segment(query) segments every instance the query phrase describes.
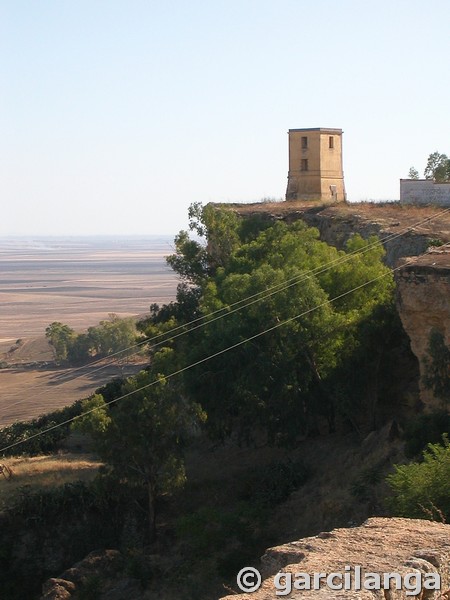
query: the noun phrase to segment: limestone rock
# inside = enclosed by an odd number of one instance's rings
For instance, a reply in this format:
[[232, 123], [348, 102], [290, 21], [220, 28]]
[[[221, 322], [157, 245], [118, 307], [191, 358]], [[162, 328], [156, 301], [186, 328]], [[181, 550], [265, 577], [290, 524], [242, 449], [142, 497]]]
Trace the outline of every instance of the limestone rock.
[[[280, 597], [276, 592], [274, 577], [279, 571], [292, 574], [293, 581], [296, 573], [344, 573], [346, 566], [354, 569], [356, 565], [361, 567], [363, 578], [365, 573], [373, 572], [379, 574], [396, 572], [403, 576], [414, 571], [422, 573], [439, 573], [441, 580], [441, 591], [427, 590], [425, 594], [413, 597], [431, 600], [437, 600], [450, 586], [450, 525], [427, 521], [397, 518], [378, 518], [370, 518], [360, 527], [338, 529], [267, 550], [261, 561], [260, 570], [265, 578], [260, 589], [251, 593], [228, 596], [220, 600], [272, 600]], [[393, 584], [390, 591], [360, 590], [330, 590], [323, 581], [319, 590], [294, 590], [287, 597], [293, 600], [310, 598], [325, 599], [337, 598], [351, 600], [375, 599], [405, 600], [414, 596], [406, 595], [407, 588], [396, 590]]]
[[75, 593], [76, 587], [74, 583], [60, 578], [50, 578], [43, 586], [43, 594], [41, 597], [42, 600], [67, 600], [71, 598], [74, 591]]
[[93, 579], [98, 582], [99, 590], [99, 600], [140, 600], [143, 596], [142, 589], [139, 581], [122, 575], [123, 563], [123, 556], [118, 550], [100, 550], [92, 552], [83, 559], [67, 570], [58, 578], [52, 578], [46, 581], [43, 586], [43, 592], [40, 600], [67, 600], [78, 597], [77, 593], [83, 590], [83, 586]]
[[405, 330], [411, 340], [411, 348], [419, 361], [421, 379], [420, 384], [421, 400], [428, 407], [438, 406], [439, 400], [433, 397], [433, 392], [425, 387], [423, 379], [426, 372], [425, 361], [428, 356], [429, 337], [432, 329], [436, 329], [443, 334], [447, 345], [450, 345], [450, 248], [440, 249], [438, 248], [420, 257], [407, 259], [404, 264], [396, 273], [398, 310]]

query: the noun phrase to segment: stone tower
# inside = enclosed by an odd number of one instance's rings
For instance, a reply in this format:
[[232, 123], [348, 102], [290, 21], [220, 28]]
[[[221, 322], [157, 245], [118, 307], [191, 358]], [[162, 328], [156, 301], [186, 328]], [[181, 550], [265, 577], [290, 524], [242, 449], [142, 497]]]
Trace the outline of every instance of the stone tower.
[[321, 200], [342, 201], [346, 199], [343, 171], [342, 152], [342, 130], [331, 128], [309, 128], [305, 129], [289, 129], [289, 167], [286, 200]]

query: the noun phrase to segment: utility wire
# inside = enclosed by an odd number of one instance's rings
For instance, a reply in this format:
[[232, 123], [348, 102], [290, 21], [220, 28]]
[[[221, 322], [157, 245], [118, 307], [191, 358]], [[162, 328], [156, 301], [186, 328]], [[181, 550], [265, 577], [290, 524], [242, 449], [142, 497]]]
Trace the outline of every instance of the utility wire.
[[[133, 356], [139, 352], [141, 346], [163, 337], [161, 341], [151, 345], [150, 350], [154, 348], [204, 326], [273, 295], [308, 279], [313, 275], [321, 274], [334, 267], [350, 260], [356, 255], [364, 254], [380, 243], [386, 243], [403, 235], [409, 231], [441, 216], [449, 212], [450, 207], [403, 229], [399, 232], [387, 236], [374, 242], [363, 248], [355, 250], [320, 266], [272, 286], [205, 315], [199, 317], [187, 323], [177, 326], [169, 331], [160, 333], [139, 343], [95, 361], [89, 365], [85, 365], [71, 370], [71, 374], [82, 371], [78, 376], [70, 378], [72, 381], [85, 375], [88, 368], [89, 374], [93, 374], [112, 365], [112, 362], [103, 364], [95, 369], [90, 369], [94, 365], [116, 357], [135, 348], [140, 348], [127, 356]], [[15, 403], [10, 404], [5, 408], [9, 409], [28, 400], [22, 399]], [[176, 331], [180, 332], [170, 337], [164, 337]], [[222, 313], [213, 319], [209, 318], [218, 313]], [[196, 327], [186, 328], [197, 323]], [[234, 306], [234, 310], [228, 310]]]
[[[248, 342], [260, 337], [310, 313], [334, 302], [387, 276], [413, 262], [418, 257], [414, 257], [407, 261], [401, 265], [384, 273], [337, 296], [285, 320], [254, 335], [246, 338], [226, 348], [221, 350], [169, 374], [159, 378], [147, 384], [109, 401], [105, 403], [105, 407], [113, 404], [151, 387], [162, 381], [166, 381], [182, 373], [236, 348]], [[20, 440], [0, 449], [0, 454], [10, 449], [65, 425], [69, 424], [100, 409], [97, 407], [78, 415], [30, 436], [25, 440]]]

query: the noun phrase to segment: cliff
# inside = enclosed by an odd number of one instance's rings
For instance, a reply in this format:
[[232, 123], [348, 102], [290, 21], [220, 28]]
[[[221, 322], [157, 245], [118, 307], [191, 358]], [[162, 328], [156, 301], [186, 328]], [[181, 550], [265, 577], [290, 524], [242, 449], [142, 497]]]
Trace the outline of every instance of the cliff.
[[431, 331], [435, 330], [443, 334], [446, 345], [450, 347], [450, 248], [446, 247], [441, 249], [438, 248], [425, 255], [405, 261], [405, 263], [395, 274], [397, 286], [397, 302], [403, 326], [411, 341], [411, 349], [419, 360], [419, 364], [421, 377], [419, 382], [422, 402], [428, 407], [438, 406], [439, 400], [434, 397], [432, 391], [424, 385], [424, 377], [426, 373], [426, 362]]
[[[450, 585], [450, 525], [421, 520], [415, 520], [396, 518], [370, 518], [362, 526], [345, 529], [335, 529], [331, 531], [273, 548], [268, 549], [262, 558], [260, 569], [264, 580], [259, 590], [252, 593], [236, 594], [222, 598], [221, 600], [269, 600], [279, 597], [274, 576], [280, 571], [291, 574], [294, 583], [296, 573], [345, 573], [349, 566], [353, 571], [356, 566], [360, 566], [363, 582], [365, 573], [398, 573], [402, 577], [411, 572], [421, 573], [424, 581], [426, 573], [438, 573], [441, 579], [441, 591], [426, 590], [416, 597], [429, 600], [447, 597], [443, 595]], [[292, 599], [320, 598], [324, 599], [341, 598], [348, 600], [364, 599], [399, 600], [412, 597], [405, 584], [402, 589], [396, 590], [393, 581], [390, 590], [366, 590], [356, 591], [353, 578], [352, 590], [331, 590], [323, 580], [319, 590], [294, 590], [287, 596]], [[282, 578], [277, 584], [286, 582]]]

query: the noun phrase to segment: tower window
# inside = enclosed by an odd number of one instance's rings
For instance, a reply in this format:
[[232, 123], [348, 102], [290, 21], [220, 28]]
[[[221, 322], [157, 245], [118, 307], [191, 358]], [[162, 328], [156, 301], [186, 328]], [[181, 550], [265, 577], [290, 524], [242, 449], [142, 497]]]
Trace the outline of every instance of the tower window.
[[301, 145], [302, 149], [307, 149], [308, 147], [308, 138], [305, 136], [301, 138]]
[[308, 159], [301, 159], [301, 171], [308, 171]]
[[335, 137], [331, 136], [329, 138], [329, 148], [332, 149], [334, 148], [334, 138]]

